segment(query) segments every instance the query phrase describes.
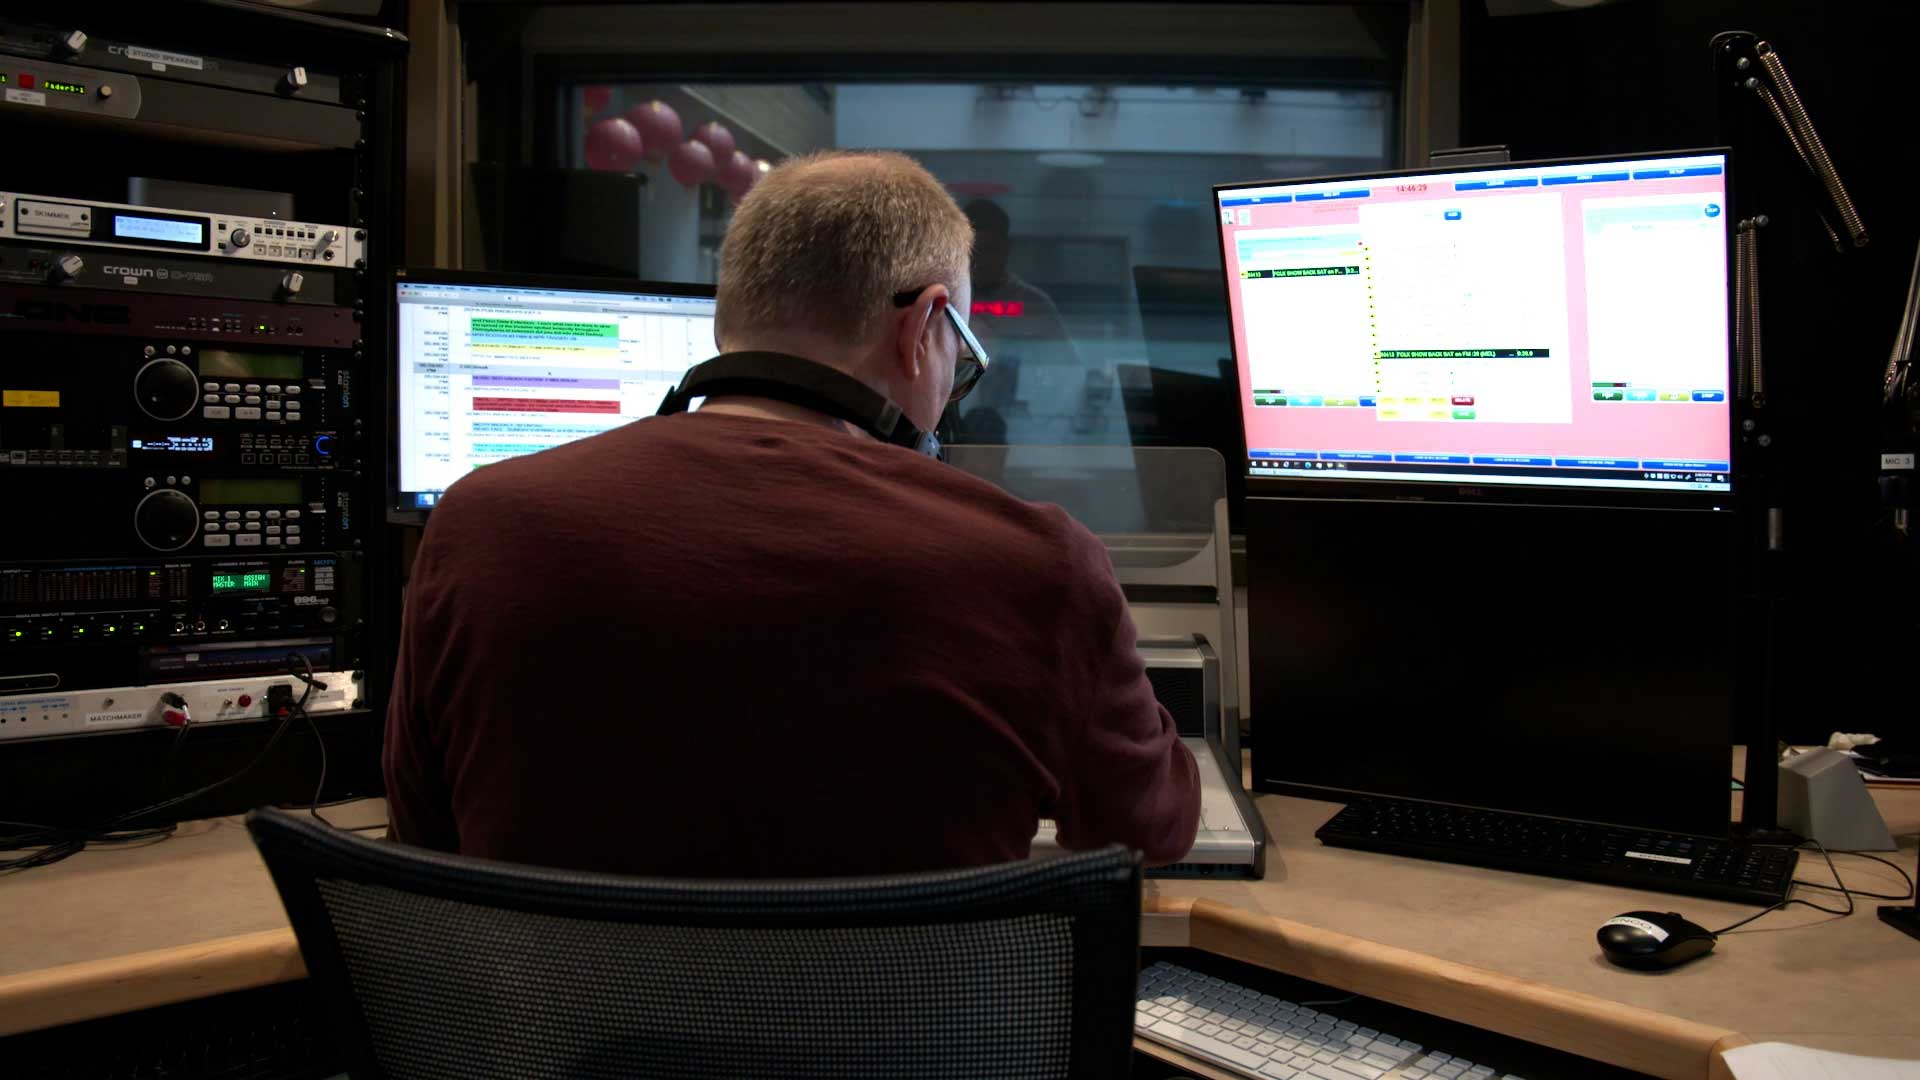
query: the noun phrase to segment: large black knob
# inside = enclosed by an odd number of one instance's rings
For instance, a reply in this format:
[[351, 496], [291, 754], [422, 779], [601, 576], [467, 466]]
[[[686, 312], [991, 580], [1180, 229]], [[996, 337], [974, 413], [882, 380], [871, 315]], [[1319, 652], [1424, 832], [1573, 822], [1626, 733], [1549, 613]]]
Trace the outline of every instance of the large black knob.
[[185, 547], [197, 534], [200, 517], [198, 507], [189, 496], [175, 489], [158, 489], [147, 494], [137, 506], [134, 522], [136, 533], [142, 542], [156, 551], [173, 551]]
[[138, 371], [135, 381], [135, 394], [137, 403], [144, 413], [158, 420], [169, 421], [181, 419], [192, 413], [200, 398], [200, 388], [197, 375], [191, 368], [176, 359], [156, 359], [150, 361]]

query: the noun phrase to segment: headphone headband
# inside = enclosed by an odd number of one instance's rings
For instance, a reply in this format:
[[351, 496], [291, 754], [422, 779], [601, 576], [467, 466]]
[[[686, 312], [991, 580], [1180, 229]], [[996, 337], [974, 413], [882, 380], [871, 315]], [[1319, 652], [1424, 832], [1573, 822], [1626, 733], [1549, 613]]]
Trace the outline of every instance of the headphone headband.
[[915, 450], [939, 459], [942, 451], [937, 435], [922, 431], [908, 420], [899, 406], [854, 377], [829, 366], [794, 355], [768, 351], [726, 352], [691, 368], [663, 401], [655, 415], [669, 415], [685, 411], [696, 397], [747, 396], [768, 398], [807, 408], [853, 424], [882, 442]]

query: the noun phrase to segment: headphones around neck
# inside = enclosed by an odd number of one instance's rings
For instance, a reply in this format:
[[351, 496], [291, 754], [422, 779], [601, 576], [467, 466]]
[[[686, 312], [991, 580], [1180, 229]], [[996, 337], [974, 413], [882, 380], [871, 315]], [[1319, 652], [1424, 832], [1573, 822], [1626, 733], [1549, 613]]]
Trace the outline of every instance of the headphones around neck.
[[690, 369], [662, 402], [656, 416], [685, 412], [693, 400], [706, 397], [745, 396], [768, 398], [813, 410], [855, 425], [884, 443], [912, 449], [937, 460], [943, 460], [943, 448], [936, 434], [922, 431], [906, 418], [899, 406], [849, 374], [800, 356], [768, 351], [725, 352]]

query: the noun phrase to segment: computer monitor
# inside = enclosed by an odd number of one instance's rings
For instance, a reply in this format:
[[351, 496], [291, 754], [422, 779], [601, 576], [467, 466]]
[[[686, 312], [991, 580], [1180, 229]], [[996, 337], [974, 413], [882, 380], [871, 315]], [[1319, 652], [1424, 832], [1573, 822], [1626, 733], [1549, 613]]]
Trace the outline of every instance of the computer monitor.
[[651, 415], [689, 368], [715, 354], [713, 286], [499, 275], [435, 270], [406, 270], [396, 275], [395, 440], [392, 517], [405, 522], [430, 511], [450, 485], [477, 467], [568, 443]]
[[1399, 172], [1320, 180], [1225, 184], [1214, 189], [1252, 494], [1364, 488], [1422, 497], [1490, 497], [1515, 501], [1723, 501], [1732, 489], [1727, 154], [1713, 151]]
[[1708, 836], [1727, 836], [1738, 655], [1733, 633], [1735, 514], [1663, 508], [1444, 501], [1252, 497], [1246, 505], [1252, 779], [1256, 789], [1340, 801], [1376, 795]]

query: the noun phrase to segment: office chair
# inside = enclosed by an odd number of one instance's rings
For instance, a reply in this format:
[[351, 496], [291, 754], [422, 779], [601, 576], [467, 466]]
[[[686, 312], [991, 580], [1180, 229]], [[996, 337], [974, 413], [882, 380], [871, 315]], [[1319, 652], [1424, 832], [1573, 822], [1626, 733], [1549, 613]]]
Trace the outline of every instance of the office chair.
[[637, 878], [519, 866], [368, 840], [268, 808], [248, 814], [247, 826], [270, 869], [354, 1079], [463, 1076], [726, 1078], [1071, 1078], [1125, 1076], [1130, 1066], [1141, 874], [1137, 854], [1117, 847], [1057, 859], [929, 874], [795, 881]]

